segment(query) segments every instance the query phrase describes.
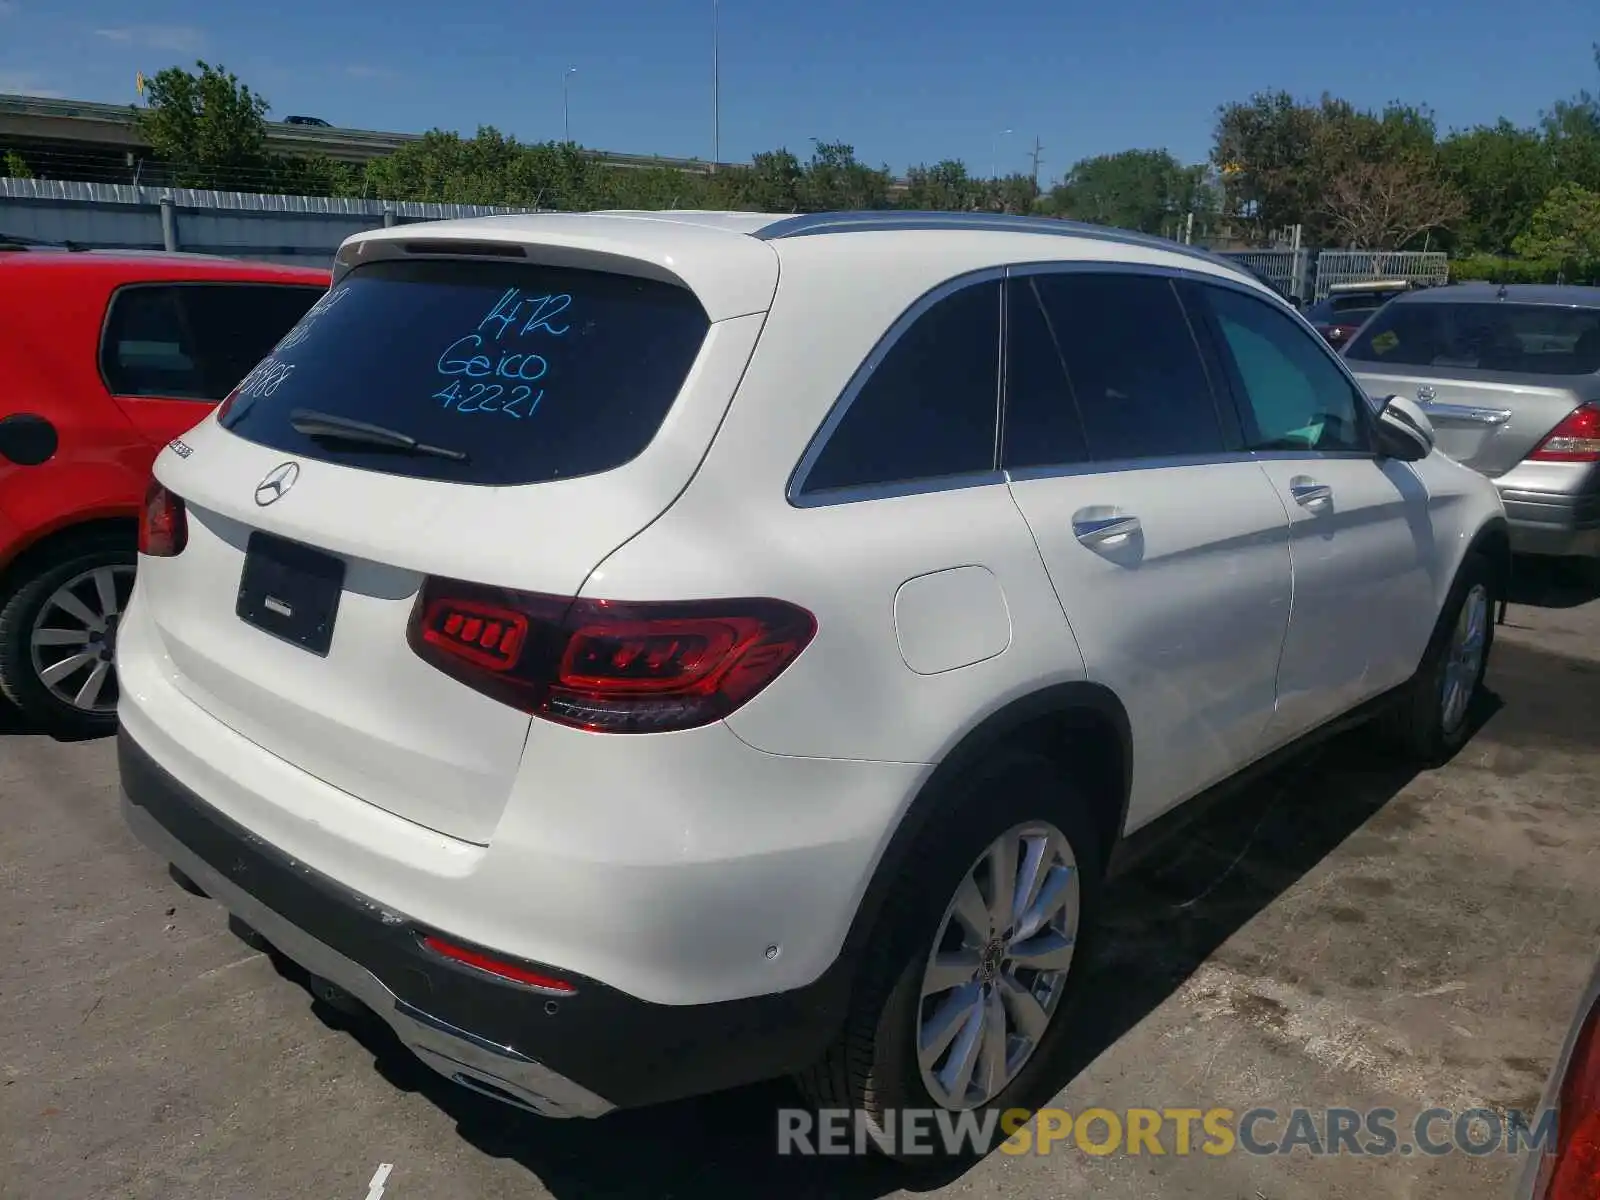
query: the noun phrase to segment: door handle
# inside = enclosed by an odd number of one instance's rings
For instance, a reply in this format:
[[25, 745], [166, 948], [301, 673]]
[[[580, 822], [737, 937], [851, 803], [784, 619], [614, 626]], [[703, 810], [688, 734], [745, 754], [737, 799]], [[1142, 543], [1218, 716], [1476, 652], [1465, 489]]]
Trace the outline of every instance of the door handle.
[[1493, 427], [1503, 425], [1510, 421], [1512, 414], [1511, 410], [1490, 408], [1470, 405], [1462, 405], [1436, 401], [1426, 401], [1421, 405], [1429, 415], [1458, 420]]
[[1291, 496], [1304, 507], [1313, 507], [1327, 504], [1333, 499], [1333, 493], [1331, 487], [1304, 476], [1298, 476], [1291, 480], [1290, 485]]
[[1141, 531], [1141, 522], [1136, 516], [1118, 515], [1103, 517], [1074, 517], [1072, 524], [1074, 535], [1082, 543], [1088, 546], [1105, 545], [1124, 540]]

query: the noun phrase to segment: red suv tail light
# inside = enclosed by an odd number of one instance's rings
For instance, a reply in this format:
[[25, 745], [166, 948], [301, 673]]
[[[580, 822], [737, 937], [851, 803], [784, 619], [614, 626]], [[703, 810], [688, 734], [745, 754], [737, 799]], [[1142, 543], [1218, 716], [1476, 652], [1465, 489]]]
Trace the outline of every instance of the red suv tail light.
[[140, 554], [155, 557], [171, 557], [182, 553], [187, 541], [187, 522], [184, 501], [153, 479], [148, 486], [144, 502], [140, 512], [138, 532], [138, 550]]
[[725, 717], [764, 689], [800, 654], [816, 633], [816, 621], [808, 611], [779, 600], [751, 599], [673, 603], [626, 603], [545, 596], [431, 578], [420, 593], [407, 636], [412, 649], [428, 663], [476, 690], [544, 719], [597, 732], [639, 733], [676, 731], [705, 725]]
[[1574, 410], [1549, 434], [1529, 456], [1533, 461], [1589, 462], [1600, 461], [1600, 404], [1588, 403]]
[[1600, 1196], [1600, 1041], [1596, 1028], [1599, 1005], [1588, 1013], [1573, 1048], [1557, 1099], [1558, 1111], [1555, 1145], [1547, 1148], [1540, 1172], [1541, 1186], [1537, 1192], [1538, 1200], [1597, 1200]]

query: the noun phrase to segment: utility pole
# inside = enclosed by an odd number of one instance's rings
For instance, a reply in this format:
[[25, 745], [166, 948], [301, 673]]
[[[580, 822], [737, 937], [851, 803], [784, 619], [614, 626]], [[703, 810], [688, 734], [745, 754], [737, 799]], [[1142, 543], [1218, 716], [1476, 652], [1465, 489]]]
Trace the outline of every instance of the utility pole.
[[574, 67], [570, 67], [564, 72], [562, 81], [563, 93], [563, 120], [564, 142], [571, 143], [570, 132], [569, 82], [571, 77], [578, 69]]
[[1034, 146], [1030, 154], [1032, 162], [1032, 173], [1035, 190], [1037, 191], [1040, 165], [1042, 158], [1042, 144], [1036, 134]]
[[991, 169], [989, 178], [993, 180], [998, 178], [997, 156], [999, 143], [1001, 139], [1011, 134], [1014, 130], [1007, 128], [993, 135], [991, 139]]
[[713, 37], [712, 90], [713, 112], [713, 152], [710, 172], [715, 175], [720, 158], [720, 66], [718, 18], [719, 14], [719, 0], [712, 0], [712, 31]]

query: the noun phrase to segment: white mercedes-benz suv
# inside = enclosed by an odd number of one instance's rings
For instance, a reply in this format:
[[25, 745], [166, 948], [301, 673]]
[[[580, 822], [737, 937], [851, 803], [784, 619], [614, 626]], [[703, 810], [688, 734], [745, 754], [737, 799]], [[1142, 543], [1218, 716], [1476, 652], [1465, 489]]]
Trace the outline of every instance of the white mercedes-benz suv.
[[1205, 797], [1368, 715], [1420, 760], [1439, 761], [1466, 740], [1508, 572], [1507, 524], [1492, 483], [1434, 450], [1428, 419], [1408, 400], [1371, 401], [1308, 324], [1274, 294], [1228, 261], [1162, 240], [1063, 222], [975, 215], [638, 212], [504, 217], [373, 230], [341, 246], [331, 289], [215, 413], [160, 454], [143, 516], [136, 591], [118, 633], [121, 774], [127, 820], [147, 844], [336, 996], [370, 1007], [428, 1064], [466, 1086], [546, 1114], [590, 1116], [793, 1073], [817, 1104], [867, 1113], [1038, 1106], [1059, 1090], [1077, 967], [1111, 868]]

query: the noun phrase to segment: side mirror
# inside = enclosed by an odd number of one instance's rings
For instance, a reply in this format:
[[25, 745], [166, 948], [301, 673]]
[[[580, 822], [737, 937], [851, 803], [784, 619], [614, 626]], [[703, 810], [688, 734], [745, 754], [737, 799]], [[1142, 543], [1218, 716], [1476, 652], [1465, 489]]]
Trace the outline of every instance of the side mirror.
[[1409, 462], [1418, 461], [1425, 458], [1433, 451], [1436, 441], [1435, 433], [1429, 417], [1417, 403], [1403, 396], [1391, 395], [1382, 401], [1376, 424], [1379, 451], [1383, 456]]

